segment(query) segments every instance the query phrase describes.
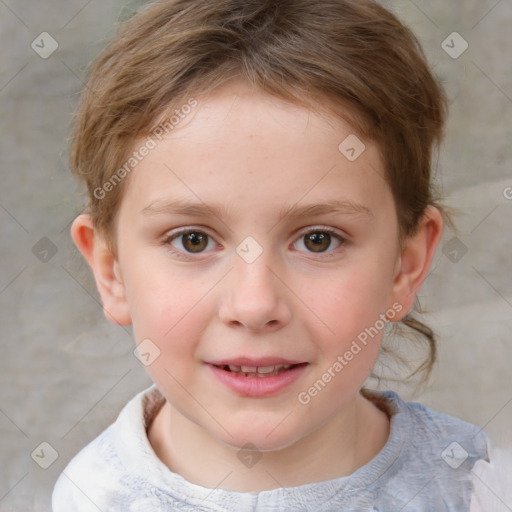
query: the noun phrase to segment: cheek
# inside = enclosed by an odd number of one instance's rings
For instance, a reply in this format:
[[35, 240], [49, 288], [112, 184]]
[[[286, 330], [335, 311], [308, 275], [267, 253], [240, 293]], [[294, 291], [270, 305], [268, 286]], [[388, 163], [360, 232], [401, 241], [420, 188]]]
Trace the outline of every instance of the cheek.
[[370, 374], [378, 357], [386, 324], [381, 317], [386, 311], [386, 298], [385, 287], [373, 272], [360, 272], [353, 271], [335, 281], [331, 279], [324, 282], [316, 282], [311, 297], [311, 308], [322, 322], [314, 322], [318, 327], [312, 328], [310, 334], [318, 349], [319, 356], [314, 377], [298, 398], [300, 405], [308, 405], [310, 415], [321, 417], [327, 409], [334, 410], [343, 406], [364, 383]]
[[172, 396], [175, 404], [186, 404], [189, 397], [183, 390], [182, 386], [191, 387], [196, 375], [189, 370], [198, 362], [198, 351], [203, 332], [210, 317], [210, 307], [207, 300], [200, 300], [202, 295], [198, 289], [176, 292], [181, 287], [176, 287], [174, 283], [172, 288], [151, 286], [142, 289], [135, 302], [134, 307], [136, 313], [132, 316], [135, 339], [137, 343], [148, 343], [144, 340], [151, 340], [150, 352], [155, 354], [154, 359], [145, 368], [152, 379], [168, 397]]
[[381, 314], [385, 313], [390, 291], [389, 280], [383, 272], [378, 270], [378, 265], [367, 264], [357, 268], [343, 269], [336, 275], [323, 279], [315, 279], [302, 287], [302, 296], [307, 297], [304, 302], [323, 321], [326, 332], [333, 331], [336, 337], [345, 340], [349, 337], [356, 336], [361, 330], [374, 324]]
[[133, 326], [136, 342], [149, 337], [163, 351], [167, 352], [171, 351], [176, 353], [194, 345], [194, 334], [202, 328], [201, 322], [208, 318], [208, 300], [204, 300], [211, 285], [194, 280], [194, 286], [190, 285], [190, 280], [181, 273], [160, 273], [153, 267], [151, 272], [141, 272], [138, 276], [132, 273], [127, 281], [127, 294], [133, 321]]

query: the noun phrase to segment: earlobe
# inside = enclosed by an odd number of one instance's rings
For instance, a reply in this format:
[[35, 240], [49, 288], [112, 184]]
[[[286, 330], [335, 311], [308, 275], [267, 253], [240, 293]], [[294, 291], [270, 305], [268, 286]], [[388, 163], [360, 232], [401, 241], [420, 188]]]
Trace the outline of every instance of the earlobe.
[[425, 211], [416, 232], [405, 241], [399, 260], [398, 269], [393, 282], [393, 298], [403, 306], [401, 319], [412, 309], [415, 298], [422, 285], [429, 273], [432, 261], [443, 232], [443, 217], [437, 208], [429, 206]]
[[112, 322], [119, 325], [130, 325], [131, 321], [124, 283], [118, 261], [108, 247], [107, 243], [97, 230], [90, 215], [80, 214], [73, 222], [71, 228], [71, 235], [75, 244], [91, 267], [102, 302], [105, 316]]

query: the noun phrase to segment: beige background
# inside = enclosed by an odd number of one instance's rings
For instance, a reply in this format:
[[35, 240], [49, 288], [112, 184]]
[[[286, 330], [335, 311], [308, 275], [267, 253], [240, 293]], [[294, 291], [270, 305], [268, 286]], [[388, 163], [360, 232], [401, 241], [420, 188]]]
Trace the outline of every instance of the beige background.
[[[0, 5], [0, 143], [1, 165], [0, 210], [0, 323], [1, 327], [0, 388], [0, 511], [50, 511], [50, 496], [55, 480], [70, 458], [115, 419], [122, 405], [151, 382], [133, 354], [134, 343], [130, 331], [111, 325], [105, 320], [92, 282], [69, 238], [69, 224], [82, 207], [77, 188], [68, 171], [66, 141], [71, 115], [84, 79], [83, 67], [94, 57], [111, 35], [124, 2], [91, 0], [37, 2], [26, 0], [1, 0]], [[511, 234], [512, 198], [511, 156], [512, 115], [512, 3], [508, 1], [453, 0], [447, 1], [400, 0], [387, 3], [419, 37], [438, 76], [443, 80], [452, 102], [447, 138], [438, 163], [438, 177], [450, 204], [459, 208], [457, 240], [449, 242], [455, 234], [447, 232], [436, 256], [432, 272], [421, 293], [423, 304], [431, 311], [428, 320], [440, 335], [440, 361], [429, 389], [413, 398], [483, 427], [499, 446], [511, 446], [512, 418], [512, 309]], [[42, 59], [30, 46], [41, 32], [49, 32], [60, 46], [48, 59]], [[468, 48], [457, 60], [450, 57], [440, 45], [455, 30], [468, 42]], [[42, 441], [50, 444], [59, 457], [44, 470], [30, 456]], [[33, 457], [41, 463], [51, 463], [51, 447], [36, 450]], [[398, 387], [410, 399], [413, 390]]]

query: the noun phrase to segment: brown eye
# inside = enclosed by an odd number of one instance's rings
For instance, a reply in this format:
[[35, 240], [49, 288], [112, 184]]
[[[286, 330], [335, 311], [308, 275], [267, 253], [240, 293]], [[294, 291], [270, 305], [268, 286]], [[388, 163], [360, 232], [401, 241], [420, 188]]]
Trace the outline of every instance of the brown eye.
[[333, 232], [327, 229], [318, 229], [312, 230], [304, 234], [295, 242], [294, 246], [296, 250], [312, 253], [331, 253], [345, 242], [344, 238], [333, 231]]
[[204, 252], [206, 249], [210, 249], [215, 246], [214, 242], [206, 233], [199, 231], [188, 231], [186, 232], [182, 232], [170, 237], [167, 242], [180, 252], [192, 254]]
[[331, 243], [331, 236], [329, 233], [316, 232], [305, 235], [304, 239], [304, 243], [306, 247], [310, 250], [314, 252], [323, 252], [328, 249]]
[[200, 252], [205, 249], [208, 243], [208, 238], [206, 234], [196, 232], [192, 232], [184, 235], [182, 235], [183, 241], [183, 245], [186, 250], [190, 252]]

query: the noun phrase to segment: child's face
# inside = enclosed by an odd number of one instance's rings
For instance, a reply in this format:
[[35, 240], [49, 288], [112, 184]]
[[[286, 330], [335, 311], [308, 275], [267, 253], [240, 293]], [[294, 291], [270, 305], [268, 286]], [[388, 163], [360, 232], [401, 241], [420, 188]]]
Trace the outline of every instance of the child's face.
[[[149, 339], [161, 353], [146, 369], [174, 410], [220, 441], [239, 448], [249, 441], [261, 450], [277, 450], [306, 437], [352, 406], [377, 357], [381, 342], [384, 313], [391, 311], [394, 322], [406, 314], [414, 297], [405, 300], [395, 207], [375, 145], [365, 140], [366, 150], [352, 162], [337, 147], [352, 132], [348, 125], [251, 90], [242, 84], [232, 84], [205, 98], [197, 97], [199, 103], [186, 120], [143, 159], [130, 176], [118, 216], [118, 261], [113, 268], [124, 292], [137, 343]], [[305, 364], [278, 377], [237, 377], [212, 365], [244, 358], [256, 360], [257, 366], [273, 366], [276, 360]], [[182, 228], [196, 233], [188, 238], [177, 233]], [[146, 350], [153, 358], [156, 350], [146, 341]], [[174, 211], [173, 203], [190, 207]], [[239, 384], [226, 384], [223, 374]], [[336, 203], [337, 209], [326, 208]]]

